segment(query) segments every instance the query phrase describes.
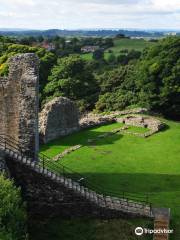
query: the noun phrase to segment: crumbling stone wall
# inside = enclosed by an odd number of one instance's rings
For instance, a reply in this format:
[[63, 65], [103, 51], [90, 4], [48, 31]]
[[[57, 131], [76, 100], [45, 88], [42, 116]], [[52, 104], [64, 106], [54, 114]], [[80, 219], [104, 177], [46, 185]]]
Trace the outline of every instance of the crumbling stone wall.
[[21, 143], [22, 148], [25, 149], [26, 154], [30, 154], [35, 158], [39, 148], [38, 125], [38, 85], [39, 65], [39, 61], [35, 54], [22, 54], [14, 57], [10, 59], [9, 64], [9, 75], [7, 79], [0, 79], [0, 130], [0, 134], [5, 134], [10, 136], [17, 141]]
[[140, 127], [147, 128], [156, 132], [157, 132], [164, 128], [165, 127], [164, 123], [163, 123], [159, 120], [153, 117], [147, 116], [130, 115], [127, 115], [129, 116], [118, 118], [116, 120], [117, 122], [124, 123], [127, 125], [136, 126]]
[[79, 118], [78, 109], [73, 101], [69, 100], [68, 98], [62, 97], [57, 97], [47, 103], [44, 107], [40, 114], [39, 122], [40, 130], [41, 141], [45, 143], [58, 138], [62, 136], [65, 136], [79, 130]]

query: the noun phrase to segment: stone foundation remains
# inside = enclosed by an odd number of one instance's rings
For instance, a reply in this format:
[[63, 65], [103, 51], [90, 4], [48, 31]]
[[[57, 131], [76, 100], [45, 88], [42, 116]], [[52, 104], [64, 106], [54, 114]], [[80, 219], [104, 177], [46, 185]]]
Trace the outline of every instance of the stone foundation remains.
[[[119, 122], [128, 125], [140, 127], [147, 128], [150, 130], [148, 132], [143, 134], [138, 134], [142, 137], [147, 137], [159, 131], [164, 128], [165, 124], [163, 123], [159, 120], [153, 117], [147, 116], [142, 116], [138, 114], [143, 114], [148, 113], [148, 110], [144, 108], [137, 108], [139, 109], [135, 109], [122, 111], [111, 112], [113, 113], [106, 115], [95, 114], [91, 113], [87, 114], [80, 119], [80, 128], [83, 129], [99, 126], [112, 123], [115, 122]], [[129, 116], [124, 116], [127, 115]]]
[[61, 153], [54, 157], [53, 160], [56, 161], [60, 160], [65, 156], [71, 153], [72, 152], [77, 150], [81, 148], [83, 146], [81, 145], [76, 145], [74, 146], [73, 146], [65, 150]]
[[79, 124], [80, 124], [80, 129], [86, 129], [91, 128], [97, 126], [101, 126], [106, 124], [110, 124], [114, 122], [116, 122], [114, 118], [115, 117], [107, 116], [109, 115], [103, 116], [96, 114], [90, 113], [88, 114], [84, 115], [86, 116], [81, 117]]
[[123, 123], [127, 125], [135, 126], [140, 127], [147, 128], [156, 132], [157, 132], [164, 128], [164, 124], [159, 120], [155, 118], [148, 116], [129, 115], [129, 116], [117, 118], [116, 119], [117, 122]]

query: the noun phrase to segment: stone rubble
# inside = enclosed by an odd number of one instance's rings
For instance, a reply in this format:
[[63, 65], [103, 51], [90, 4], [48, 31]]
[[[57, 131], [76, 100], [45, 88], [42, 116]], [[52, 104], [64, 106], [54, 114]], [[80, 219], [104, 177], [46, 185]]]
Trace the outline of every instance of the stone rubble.
[[92, 127], [99, 126], [116, 122], [116, 117], [119, 116], [130, 114], [143, 114], [148, 112], [148, 110], [144, 108], [138, 108], [136, 109], [126, 110], [122, 111], [118, 111], [112, 112], [109, 114], [104, 115], [91, 113], [88, 113], [82, 116], [81, 117], [79, 122], [81, 130], [82, 129], [90, 128]]
[[148, 137], [155, 133], [161, 131], [165, 126], [166, 125], [159, 120], [155, 118], [148, 116], [130, 115], [129, 116], [116, 118], [116, 121], [120, 123], [123, 123], [127, 125], [140, 127], [149, 129], [149, 131], [145, 133], [139, 133], [125, 132], [127, 133], [140, 136], [141, 137]]
[[[96, 142], [96, 140], [105, 138], [110, 136], [114, 134], [120, 134], [118, 133], [132, 135], [144, 138], [146, 138], [156, 133], [165, 127], [164, 123], [163, 123], [159, 120], [155, 118], [147, 116], [134, 115], [130, 115], [123, 117], [113, 117], [115, 116], [119, 116], [119, 111], [117, 114], [117, 112], [110, 115], [102, 117], [103, 116], [100, 117], [97, 115], [91, 113], [87, 115], [80, 121], [80, 127], [81, 129], [85, 128], [89, 128], [94, 126], [103, 125], [114, 122], [118, 122], [121, 123], [126, 124], [125, 126], [112, 130], [109, 132], [100, 135], [93, 139], [89, 139], [88, 138], [87, 143], [92, 144]], [[56, 156], [54, 159], [56, 161], [63, 158], [66, 155], [82, 147], [81, 145], [77, 145], [65, 150], [65, 151]], [[145, 128], [149, 129], [148, 130], [148, 131], [144, 133], [140, 133], [129, 131], [128, 130], [129, 126], [135, 126]], [[137, 110], [131, 110], [131, 112], [135, 113], [140, 112], [145, 112], [145, 109], [139, 109]], [[129, 111], [125, 111], [121, 112], [125, 115], [130, 111], [128, 110]]]
[[[156, 133], [161, 130], [165, 127], [165, 124], [163, 123], [159, 120], [153, 117], [147, 116], [142, 116], [138, 114], [147, 114], [148, 110], [144, 108], [139, 108], [137, 109], [133, 109], [129, 110], [112, 112], [112, 113], [107, 115], [101, 116], [103, 115], [97, 114], [89, 113], [84, 116], [81, 117], [80, 122], [80, 128], [83, 129], [99, 126], [116, 122], [122, 123], [133, 126], [141, 127], [149, 129], [149, 131], [145, 133], [135, 133], [126, 131], [127, 134], [135, 135], [141, 137], [148, 137]], [[122, 117], [124, 116], [123, 115], [129, 115], [127, 116]], [[127, 130], [126, 126], [124, 130]], [[121, 129], [121, 132], [123, 132], [123, 129]]]
[[86, 129], [91, 128], [96, 126], [100, 126], [113, 123], [115, 122], [115, 119], [110, 116], [111, 117], [107, 116], [101, 116], [96, 114], [90, 113], [81, 118], [79, 122], [81, 130], [82, 129]]
[[[129, 110], [112, 112], [111, 114], [102, 116], [98, 114], [89, 113], [84, 116], [78, 121], [78, 111], [74, 103], [70, 100], [66, 98], [59, 97], [54, 99], [45, 105], [40, 115], [40, 133], [44, 143], [46, 143], [59, 137], [67, 135], [79, 130], [103, 125], [117, 122], [122, 123], [127, 125], [120, 128], [115, 129], [111, 131], [100, 135], [94, 139], [88, 139], [86, 143], [94, 143], [98, 139], [105, 138], [112, 135], [117, 133], [128, 134], [144, 138], [148, 137], [164, 128], [164, 124], [159, 120], [155, 118], [148, 116], [142, 116], [138, 114], [142, 114], [147, 113], [147, 109], [141, 108]], [[58, 161], [68, 154], [82, 147], [82, 145], [77, 145], [67, 149], [61, 153], [54, 157], [54, 161]], [[129, 126], [135, 126], [149, 129], [144, 133], [139, 133], [128, 131]], [[123, 116], [127, 114], [129, 116]]]
[[65, 156], [71, 153], [72, 152], [77, 150], [81, 148], [83, 146], [81, 145], [77, 145], [72, 147], [71, 147], [65, 150], [61, 153], [54, 157], [53, 160], [56, 161], [60, 160]]

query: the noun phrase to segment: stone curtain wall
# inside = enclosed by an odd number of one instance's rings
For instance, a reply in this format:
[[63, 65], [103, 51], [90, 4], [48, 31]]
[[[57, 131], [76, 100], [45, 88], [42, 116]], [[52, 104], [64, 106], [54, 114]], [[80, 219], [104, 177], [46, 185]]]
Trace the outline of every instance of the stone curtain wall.
[[55, 98], [44, 105], [43, 109], [40, 114], [39, 123], [40, 128], [39, 129], [42, 143], [46, 143], [57, 138], [68, 135], [79, 130], [79, 118], [78, 109], [75, 104], [74, 102], [67, 98], [63, 97], [57, 97]]
[[6, 83], [6, 79], [1, 77], [0, 78], [0, 134], [6, 133], [5, 132], [5, 115], [6, 117], [5, 108], [5, 103], [4, 94], [5, 88], [4, 90]]
[[10, 59], [9, 64], [9, 75], [7, 79], [1, 79], [0, 90], [0, 132], [8, 135], [22, 143], [22, 147], [26, 150], [26, 153], [30, 154], [35, 158], [39, 148], [38, 125], [38, 89], [39, 61], [35, 54], [22, 54], [14, 57]]

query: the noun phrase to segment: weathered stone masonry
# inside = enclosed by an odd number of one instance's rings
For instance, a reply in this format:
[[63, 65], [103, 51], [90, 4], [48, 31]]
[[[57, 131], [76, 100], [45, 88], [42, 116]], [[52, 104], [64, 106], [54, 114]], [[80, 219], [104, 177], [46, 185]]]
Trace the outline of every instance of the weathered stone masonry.
[[79, 118], [78, 109], [75, 104], [74, 102], [67, 98], [63, 97], [57, 97], [45, 104], [44, 108], [43, 109], [40, 114], [39, 123], [39, 128], [41, 141], [45, 143], [51, 141], [60, 137], [68, 135], [79, 130]]
[[35, 54], [21, 54], [10, 59], [9, 64], [9, 75], [7, 79], [0, 79], [0, 134], [5, 134], [10, 136], [21, 143], [22, 148], [26, 150], [24, 151], [29, 154], [29, 153], [35, 158], [39, 148], [38, 125], [38, 83], [39, 65], [39, 61]]

